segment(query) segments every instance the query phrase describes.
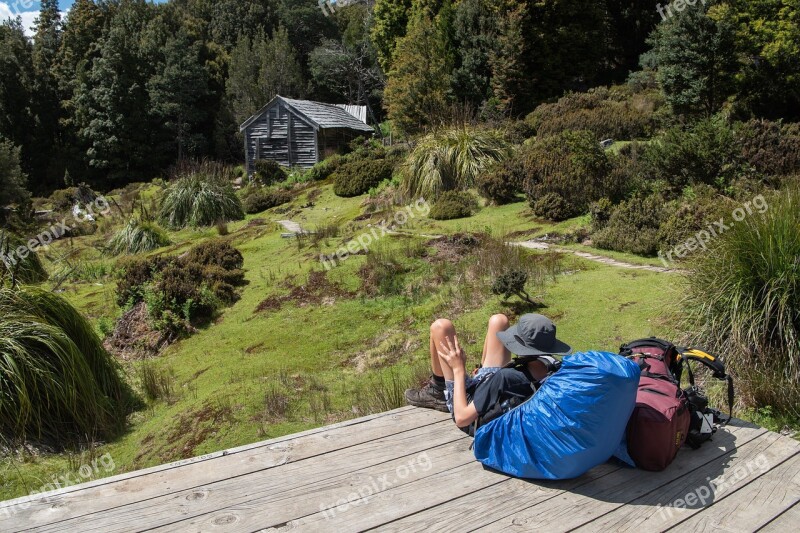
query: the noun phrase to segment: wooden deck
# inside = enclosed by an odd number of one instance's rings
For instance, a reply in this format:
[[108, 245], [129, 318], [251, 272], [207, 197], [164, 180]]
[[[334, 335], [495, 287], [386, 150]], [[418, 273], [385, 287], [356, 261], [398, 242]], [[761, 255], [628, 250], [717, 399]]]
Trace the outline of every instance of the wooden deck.
[[667, 472], [649, 473], [607, 463], [577, 479], [560, 482], [526, 482], [483, 469], [469, 450], [470, 442], [443, 413], [407, 407], [401, 409], [248, 446], [68, 488], [42, 501], [15, 500], [0, 503], [0, 531], [188, 531], [239, 532], [296, 530], [345, 532], [375, 529], [390, 531], [528, 531], [545, 528], [549, 531], [657, 531], [672, 528], [696, 531], [784, 531], [796, 529], [800, 517], [800, 442], [739, 421], [722, 430], [700, 450], [684, 449]]

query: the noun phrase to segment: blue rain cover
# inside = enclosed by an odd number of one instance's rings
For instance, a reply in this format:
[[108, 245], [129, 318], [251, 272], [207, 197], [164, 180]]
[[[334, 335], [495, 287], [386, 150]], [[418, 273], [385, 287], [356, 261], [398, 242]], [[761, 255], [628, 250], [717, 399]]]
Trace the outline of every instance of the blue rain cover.
[[636, 363], [618, 355], [604, 352], [586, 352], [566, 357], [560, 370], [546, 381], [532, 398], [515, 409], [479, 428], [475, 434], [474, 449], [476, 458], [486, 466], [516, 477], [532, 479], [568, 479], [577, 477], [594, 467], [607, 461], [618, 448], [635, 405], [640, 369]]

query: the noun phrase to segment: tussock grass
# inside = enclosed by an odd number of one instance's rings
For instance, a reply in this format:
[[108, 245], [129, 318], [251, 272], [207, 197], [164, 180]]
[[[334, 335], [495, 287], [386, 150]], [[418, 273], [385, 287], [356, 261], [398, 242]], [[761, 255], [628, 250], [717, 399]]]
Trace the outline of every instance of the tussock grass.
[[126, 415], [134, 405], [132, 393], [120, 376], [119, 368], [104, 348], [89, 322], [64, 299], [49, 292], [27, 288], [22, 290], [0, 289], [0, 380], [3, 389], [0, 398], [0, 431], [5, 440], [16, 442], [32, 439], [48, 441], [60, 446], [67, 443], [111, 436], [123, 427]]
[[4, 257], [0, 257], [0, 285], [2, 285], [3, 280], [14, 281], [18, 283], [27, 284], [35, 284], [43, 282], [48, 279], [48, 274], [36, 252], [30, 252], [24, 259], [15, 253], [20, 246], [26, 246], [25, 242], [19, 237], [0, 229], [0, 254]]
[[410, 198], [424, 197], [430, 201], [438, 197], [442, 192], [450, 190], [463, 190], [473, 187], [477, 177], [492, 163], [503, 160], [510, 155], [510, 147], [499, 131], [459, 127], [429, 134], [420, 140], [405, 162], [401, 187], [403, 194]]
[[796, 187], [768, 198], [769, 210], [763, 215], [755, 214], [733, 225], [730, 230], [715, 241], [708, 252], [697, 255], [688, 282], [684, 326], [688, 333], [689, 340], [722, 356], [736, 377], [739, 390], [748, 405], [769, 406], [796, 416], [800, 414], [800, 189]]
[[131, 219], [127, 224], [112, 237], [108, 247], [109, 252], [115, 255], [145, 253], [172, 244], [166, 232], [155, 223], [142, 221], [135, 219]]
[[163, 224], [170, 228], [177, 229], [189, 227], [195, 228], [213, 226], [221, 222], [241, 220], [245, 217], [241, 201], [233, 189], [229, 181], [216, 175], [197, 172], [174, 182], [167, 191], [161, 205], [160, 219]]

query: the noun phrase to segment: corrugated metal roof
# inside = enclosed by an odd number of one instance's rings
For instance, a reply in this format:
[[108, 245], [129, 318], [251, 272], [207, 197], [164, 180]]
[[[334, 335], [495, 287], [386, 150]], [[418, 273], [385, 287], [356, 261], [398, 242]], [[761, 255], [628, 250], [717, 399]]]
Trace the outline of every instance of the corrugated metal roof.
[[297, 100], [281, 97], [284, 101], [296, 110], [317, 124], [321, 128], [348, 128], [371, 132], [374, 129], [358, 119], [340, 107], [336, 105], [304, 100]]
[[338, 107], [344, 110], [362, 122], [366, 124], [367, 122], [367, 107], [365, 106], [344, 104], [334, 104]]

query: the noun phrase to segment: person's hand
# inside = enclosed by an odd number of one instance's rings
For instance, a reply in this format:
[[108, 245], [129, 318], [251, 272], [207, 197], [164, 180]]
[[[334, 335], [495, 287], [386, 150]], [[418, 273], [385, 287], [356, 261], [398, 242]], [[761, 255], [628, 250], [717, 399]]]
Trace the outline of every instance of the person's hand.
[[440, 342], [440, 346], [438, 350], [439, 355], [449, 367], [455, 371], [456, 369], [465, 370], [466, 359], [466, 355], [464, 351], [460, 346], [456, 335], [452, 341], [449, 337], [444, 341]]

